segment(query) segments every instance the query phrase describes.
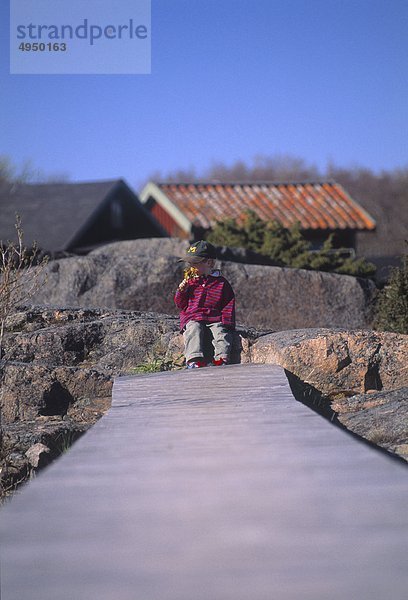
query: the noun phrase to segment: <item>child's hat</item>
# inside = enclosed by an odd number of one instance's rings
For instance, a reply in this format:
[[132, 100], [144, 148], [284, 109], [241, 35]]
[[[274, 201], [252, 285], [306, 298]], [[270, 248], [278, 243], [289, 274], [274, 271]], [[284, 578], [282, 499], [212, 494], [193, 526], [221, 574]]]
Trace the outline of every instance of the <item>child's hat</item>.
[[199, 263], [206, 259], [216, 259], [216, 250], [214, 246], [210, 243], [204, 240], [201, 240], [194, 243], [189, 247], [185, 256], [179, 259], [179, 262]]

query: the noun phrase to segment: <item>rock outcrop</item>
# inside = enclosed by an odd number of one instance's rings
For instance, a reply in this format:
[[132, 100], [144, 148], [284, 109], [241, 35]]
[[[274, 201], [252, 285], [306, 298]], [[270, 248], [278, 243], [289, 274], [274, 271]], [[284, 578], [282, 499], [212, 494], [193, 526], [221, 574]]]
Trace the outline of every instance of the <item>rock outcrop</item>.
[[251, 361], [261, 363], [277, 363], [295, 375], [304, 382], [312, 386], [326, 396], [341, 392], [351, 394], [364, 393], [371, 390], [393, 390], [408, 384], [407, 358], [408, 354], [408, 336], [391, 333], [362, 330], [358, 331], [323, 329], [309, 329], [273, 333], [258, 340], [251, 350]]
[[340, 397], [331, 401], [331, 407], [336, 414], [339, 422], [349, 430], [372, 443], [400, 456], [408, 461], [408, 386], [391, 391], [386, 391], [362, 394], [351, 397]]
[[[110, 406], [112, 382], [115, 376], [138, 373], [136, 367], [141, 364], [164, 368], [179, 368], [182, 364], [183, 342], [177, 317], [156, 313], [143, 313], [139, 311], [32, 306], [14, 313], [8, 320], [4, 346], [9, 361], [5, 369], [1, 402], [3, 433], [3, 452], [0, 481], [5, 489], [29, 477], [33, 469], [40, 468], [58, 455], [103, 415]], [[370, 441], [408, 459], [407, 393], [408, 377], [406, 358], [408, 354], [408, 336], [363, 330], [359, 331], [324, 329], [291, 330], [274, 333], [239, 327], [234, 339], [233, 362], [277, 363], [285, 368], [295, 396], [350, 430]]]
[[[89, 309], [50, 308], [38, 306], [21, 310], [7, 319], [7, 331], [4, 341], [4, 348], [8, 358], [3, 380], [2, 409], [3, 424], [32, 420], [40, 416], [56, 416], [84, 420], [83, 414], [90, 411], [99, 414], [110, 402], [112, 383], [115, 376], [134, 373], [137, 365], [159, 362], [168, 368], [181, 367], [183, 362], [183, 341], [177, 317], [153, 313], [142, 313], [137, 311]], [[238, 329], [234, 337], [232, 359], [234, 363], [244, 360], [250, 344], [259, 334], [253, 330]], [[211, 354], [211, 343], [207, 348]]]
[[359, 436], [407, 460], [408, 456], [408, 336], [385, 332], [312, 329], [272, 333], [259, 338], [250, 349], [250, 361], [264, 363], [276, 363], [285, 368], [295, 397]]
[[[84, 257], [68, 258], [51, 262], [47, 268], [47, 280], [33, 299], [33, 303], [51, 306], [90, 307], [158, 312], [173, 315], [178, 314], [173, 302], [174, 291], [182, 277], [182, 266], [176, 259], [185, 252], [187, 242], [174, 239], [157, 238], [113, 243], [97, 249]], [[222, 261], [220, 265], [223, 273], [232, 283], [237, 297], [237, 319], [241, 326], [262, 329], [281, 330], [310, 327], [326, 327], [365, 328], [370, 326], [372, 315], [372, 301], [376, 294], [375, 285], [370, 281], [347, 276], [321, 272]]]
[[111, 404], [111, 392], [114, 376], [131, 372], [136, 365], [158, 356], [166, 357], [170, 360], [183, 351], [176, 317], [122, 311], [105, 311], [101, 310], [31, 307], [14, 314], [8, 319], [4, 347], [8, 360], [4, 370], [1, 406], [3, 436], [0, 460], [1, 465], [0, 482], [3, 493], [29, 477], [33, 470], [40, 468], [56, 457], [104, 414]]
[[33, 307], [16, 313], [8, 319], [4, 345], [9, 361], [5, 370], [2, 403], [3, 422], [10, 423], [17, 421], [34, 419], [38, 416], [69, 416], [81, 405], [102, 403], [111, 396], [111, 389], [114, 376], [131, 372], [136, 365], [160, 357], [167, 360], [173, 360], [182, 353], [182, 342], [176, 318], [163, 315], [124, 311], [105, 311], [98, 309], [48, 309], [44, 307]]
[[166, 353], [170, 355], [173, 351], [172, 340], [180, 331], [177, 317], [154, 313], [144, 313], [137, 311], [64, 308], [51, 309], [44, 306], [31, 306], [23, 309], [8, 319], [5, 347], [10, 360], [33, 364], [90, 368], [96, 368], [100, 371], [115, 374], [123, 372], [142, 361]]
[[[106, 412], [110, 405], [113, 380], [115, 376], [137, 373], [137, 366], [143, 364], [147, 367], [177, 368], [182, 366], [183, 341], [177, 317], [154, 313], [120, 310], [49, 308], [41, 306], [32, 306], [17, 312], [8, 318], [4, 346], [8, 361], [5, 368], [1, 398], [1, 409], [3, 433], [0, 480], [3, 489], [12, 488], [15, 484], [28, 478], [33, 469], [40, 468], [55, 457]], [[234, 338], [232, 359], [236, 362], [244, 360], [250, 345], [259, 334], [253, 330], [239, 329]], [[206, 348], [211, 354], [211, 343]]]
[[0, 500], [14, 490], [16, 486], [28, 480], [34, 472], [44, 467], [68, 449], [102, 414], [102, 413], [92, 420], [88, 418], [84, 423], [61, 417], [41, 416], [29, 421], [17, 421], [3, 426], [0, 459]]

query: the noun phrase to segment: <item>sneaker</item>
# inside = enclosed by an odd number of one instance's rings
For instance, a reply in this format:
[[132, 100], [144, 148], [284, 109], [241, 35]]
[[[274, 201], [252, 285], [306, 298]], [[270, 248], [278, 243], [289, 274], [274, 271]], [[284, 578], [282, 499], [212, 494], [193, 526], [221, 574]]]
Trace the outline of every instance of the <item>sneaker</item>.
[[187, 369], [199, 368], [206, 367], [207, 365], [207, 363], [203, 361], [192, 361], [187, 364]]
[[218, 358], [220, 359], [213, 359], [212, 361], [212, 365], [217, 366], [221, 366], [227, 364], [227, 363], [226, 359], [222, 358]]

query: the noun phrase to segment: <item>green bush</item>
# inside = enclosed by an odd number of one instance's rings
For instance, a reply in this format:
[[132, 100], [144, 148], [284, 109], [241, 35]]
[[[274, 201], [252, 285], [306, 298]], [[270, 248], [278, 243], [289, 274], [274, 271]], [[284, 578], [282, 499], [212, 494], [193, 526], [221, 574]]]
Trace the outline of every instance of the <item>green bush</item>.
[[388, 331], [397, 333], [408, 334], [408, 254], [403, 257], [402, 267], [393, 269], [389, 282], [379, 294], [376, 309], [376, 315], [374, 323], [375, 328], [382, 331]]
[[276, 221], [263, 221], [252, 211], [245, 211], [241, 225], [232, 218], [217, 222], [213, 229], [207, 236], [208, 241], [216, 245], [246, 248], [270, 258], [276, 265], [281, 266], [324, 271], [329, 271], [361, 277], [372, 277], [376, 270], [375, 266], [364, 259], [357, 259], [350, 256], [347, 249], [334, 249], [333, 244], [333, 234], [325, 241], [321, 249], [316, 251], [311, 251], [311, 243], [304, 238], [301, 232], [299, 223], [287, 229], [280, 223]]

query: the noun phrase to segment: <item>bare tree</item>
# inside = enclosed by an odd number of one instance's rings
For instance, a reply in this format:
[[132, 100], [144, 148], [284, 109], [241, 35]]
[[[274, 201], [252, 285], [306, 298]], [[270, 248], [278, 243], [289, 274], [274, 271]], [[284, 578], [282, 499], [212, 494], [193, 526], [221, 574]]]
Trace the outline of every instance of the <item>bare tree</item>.
[[234, 181], [246, 181], [250, 182], [261, 181], [288, 181], [295, 180], [300, 181], [321, 178], [321, 174], [315, 165], [308, 165], [304, 159], [284, 154], [279, 154], [274, 156], [256, 155], [250, 164], [240, 160], [235, 161], [231, 166], [215, 160], [210, 167], [201, 173], [197, 173], [194, 167], [172, 171], [164, 175], [159, 171], [154, 171], [147, 180], [160, 181], [181, 182], [214, 181], [222, 183]]
[[24, 161], [20, 169], [16, 167], [8, 156], [0, 154], [0, 184], [13, 183], [55, 183], [68, 181], [70, 178], [68, 173], [62, 171], [49, 174], [45, 174], [41, 169], [35, 167], [30, 159]]
[[221, 163], [214, 163], [211, 168], [207, 171], [206, 176], [209, 180], [217, 180], [221, 182], [240, 181], [256, 182], [257, 181], [303, 181], [313, 179], [317, 179], [322, 177], [316, 166], [307, 164], [304, 159], [283, 154], [272, 156], [256, 155], [250, 165], [241, 160], [236, 161], [232, 166], [227, 166]]

